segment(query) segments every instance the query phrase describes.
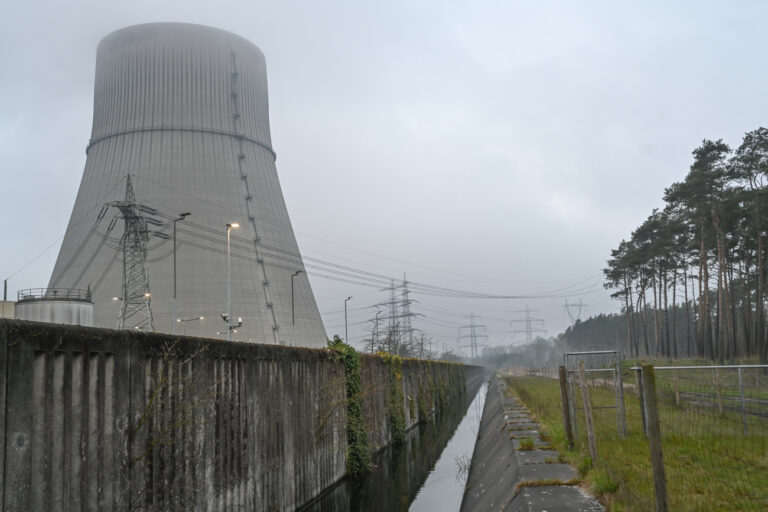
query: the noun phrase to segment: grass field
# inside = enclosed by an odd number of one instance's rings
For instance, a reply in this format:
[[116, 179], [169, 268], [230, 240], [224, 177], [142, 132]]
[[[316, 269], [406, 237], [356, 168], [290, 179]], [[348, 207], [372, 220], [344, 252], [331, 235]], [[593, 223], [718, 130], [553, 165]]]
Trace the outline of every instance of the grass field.
[[[679, 406], [667, 399], [659, 402], [670, 511], [768, 511], [768, 422], [752, 415], [748, 419], [750, 436], [744, 437], [740, 414], [716, 414], [716, 409], [703, 413], [683, 403]], [[653, 481], [648, 443], [642, 432], [642, 422], [638, 400], [629, 389], [626, 394], [627, 438], [618, 436], [615, 409], [596, 409], [594, 416], [599, 460], [593, 465], [587, 454], [586, 436], [581, 430], [574, 451], [567, 451], [562, 420], [559, 384], [557, 380], [537, 377], [506, 377], [509, 393], [517, 396], [535, 416], [564, 458], [580, 471], [593, 492], [598, 495], [611, 511], [654, 511]], [[613, 388], [595, 387], [589, 389], [593, 405], [606, 407], [614, 404]], [[581, 428], [586, 424], [581, 412], [577, 421]]]

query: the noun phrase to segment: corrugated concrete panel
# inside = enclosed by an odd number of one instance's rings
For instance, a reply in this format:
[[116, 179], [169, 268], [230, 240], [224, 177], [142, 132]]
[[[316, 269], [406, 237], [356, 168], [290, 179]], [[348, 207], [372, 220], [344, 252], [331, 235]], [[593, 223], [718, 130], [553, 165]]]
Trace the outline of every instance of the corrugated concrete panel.
[[[347, 404], [345, 366], [330, 351], [256, 344], [230, 343], [157, 334], [16, 321], [0, 320], [0, 352], [7, 342], [7, 367], [0, 361], [1, 381], [6, 383], [4, 435], [0, 439], [5, 461], [1, 508], [10, 511], [45, 510], [293, 510], [313, 500], [345, 476], [347, 449]], [[422, 411], [432, 411], [440, 399], [463, 398], [478, 369], [461, 365], [411, 360], [404, 361], [399, 379], [381, 357], [365, 356], [363, 374], [364, 425], [370, 429], [371, 449], [376, 451], [392, 441], [388, 414], [392, 377], [415, 402], [403, 401], [408, 428], [416, 424]], [[365, 375], [382, 377], [384, 386], [378, 386]]]
[[[226, 309], [226, 223], [238, 222], [241, 227], [232, 231], [231, 288], [233, 317], [244, 321], [234, 338], [244, 341], [320, 347], [326, 345], [326, 334], [306, 273], [294, 278], [295, 326], [292, 320], [291, 274], [304, 268], [278, 178], [269, 129], [266, 65], [263, 54], [251, 43], [229, 32], [197, 25], [160, 23], [124, 28], [104, 38], [97, 51], [93, 125], [84, 173], [61, 250], [49, 286], [91, 289], [95, 305], [94, 326], [115, 327], [121, 305], [111, 299], [121, 295], [122, 256], [112, 247], [122, 234], [122, 221], [108, 234], [112, 212], [99, 222], [98, 217], [105, 202], [123, 199], [127, 174], [131, 175], [137, 201], [148, 205], [171, 217], [190, 211], [189, 223], [178, 222], [177, 274], [178, 318], [206, 318], [185, 324], [188, 335], [223, 338], [216, 333], [227, 329], [220, 316]], [[148, 245], [147, 265], [155, 327], [159, 332], [174, 332], [172, 242], [153, 238]], [[159, 229], [171, 232], [168, 225]], [[107, 234], [114, 242], [104, 241]]]

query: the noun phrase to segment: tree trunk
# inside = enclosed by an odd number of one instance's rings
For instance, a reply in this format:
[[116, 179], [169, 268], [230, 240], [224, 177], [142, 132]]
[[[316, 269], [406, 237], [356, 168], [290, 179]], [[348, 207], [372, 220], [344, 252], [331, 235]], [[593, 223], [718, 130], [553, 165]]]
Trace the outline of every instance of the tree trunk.
[[630, 317], [631, 325], [631, 339], [633, 344], [635, 357], [639, 357], [639, 339], [637, 331], [637, 310], [634, 306], [634, 297], [632, 293], [632, 287], [630, 286], [628, 287], [629, 295], [629, 304], [632, 305], [632, 313]]
[[643, 305], [641, 318], [643, 330], [644, 348], [646, 357], [650, 355], [649, 348], [648, 340], [647, 317], [647, 303], [645, 294], [645, 290], [643, 288], [641, 295], [638, 299], [638, 301], [642, 300]]
[[684, 259], [683, 264], [684, 295], [685, 305], [686, 329], [686, 357], [691, 357], [691, 329], [690, 306], [688, 294], [688, 270], [687, 263]]
[[627, 277], [625, 272], [623, 276], [624, 288], [624, 295], [625, 311], [627, 331], [627, 347], [631, 356], [634, 357], [632, 339], [631, 316], [630, 289], [627, 282]]
[[656, 260], [654, 257], [652, 267], [653, 274], [652, 279], [653, 303], [653, 311], [654, 333], [654, 347], [655, 355], [659, 355], [659, 330], [660, 332], [659, 323], [659, 296], [657, 293], [659, 287], [658, 284], [658, 276]]
[[676, 300], [677, 278], [677, 268], [676, 264], [673, 268], [672, 291], [672, 325], [673, 325], [671, 342], [672, 348], [672, 355], [676, 360], [678, 356], [677, 340], [678, 334], [677, 317]]
[[758, 268], [757, 275], [757, 291], [755, 303], [755, 309], [757, 325], [756, 334], [754, 341], [756, 352], [761, 353], [761, 362], [764, 363], [768, 362], [768, 341], [765, 336], [765, 312], [763, 295], [765, 274], [765, 268], [764, 261], [765, 257], [764, 244], [764, 238], [758, 213], [755, 217], [756, 221], [757, 243], [757, 264]]
[[709, 298], [709, 272], [707, 264], [707, 254], [703, 218], [700, 222], [700, 253], [699, 258], [700, 262], [700, 283], [699, 287], [700, 297], [700, 305], [699, 303], [702, 342], [706, 349], [706, 356], [711, 359], [715, 358], [711, 325]]
[[722, 365], [725, 359], [732, 356], [731, 351], [732, 347], [731, 338], [731, 319], [729, 295], [727, 289], [727, 268], [725, 252], [725, 239], [720, 224], [720, 220], [715, 208], [711, 207], [711, 212], [716, 238], [718, 257], [718, 327], [719, 361]]
[[663, 326], [664, 330], [662, 334], [662, 349], [665, 356], [668, 357], [671, 355], [670, 345], [669, 326], [668, 292], [668, 281], [666, 265], [661, 274], [663, 293]]

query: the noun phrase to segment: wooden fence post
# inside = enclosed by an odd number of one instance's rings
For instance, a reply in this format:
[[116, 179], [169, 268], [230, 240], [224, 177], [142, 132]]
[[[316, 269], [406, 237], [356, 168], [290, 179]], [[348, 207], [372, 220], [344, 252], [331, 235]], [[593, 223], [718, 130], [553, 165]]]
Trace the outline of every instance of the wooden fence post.
[[656, 512], [669, 512], [667, 497], [666, 479], [663, 458], [661, 434], [656, 392], [654, 370], [652, 365], [642, 365], [642, 375], [646, 406], [648, 425], [648, 436], [650, 448], [651, 461], [653, 470], [655, 495], [656, 501]]
[[636, 370], [637, 383], [638, 391], [638, 396], [641, 413], [643, 428], [643, 433], [646, 438], [648, 437], [648, 426], [646, 406], [645, 395], [642, 372], [642, 368], [638, 369], [640, 370]]
[[723, 403], [721, 391], [721, 381], [719, 376], [719, 372], [717, 368], [715, 368], [714, 373], [714, 384], [716, 392], [718, 408], [719, 415], [722, 416], [723, 414]]
[[574, 445], [573, 432], [571, 426], [570, 412], [567, 388], [567, 372], [565, 366], [559, 366], [559, 376], [561, 396], [562, 409], [564, 425], [569, 450], [573, 450]]
[[674, 369], [673, 374], [674, 387], [675, 397], [675, 403], [677, 407], [680, 407], [680, 392], [678, 375], [678, 371]]
[[587, 386], [585, 369], [583, 361], [579, 361], [579, 375], [585, 413], [585, 421], [587, 430], [590, 455], [594, 464], [598, 461], [598, 456], [595, 437], [591, 401]]

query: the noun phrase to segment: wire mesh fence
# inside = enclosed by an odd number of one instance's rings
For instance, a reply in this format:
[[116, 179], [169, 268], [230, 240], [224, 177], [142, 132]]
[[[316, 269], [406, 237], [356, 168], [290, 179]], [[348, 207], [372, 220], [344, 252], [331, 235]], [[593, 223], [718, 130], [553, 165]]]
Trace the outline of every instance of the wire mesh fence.
[[654, 367], [656, 396], [669, 499], [683, 497], [672, 510], [768, 510], [768, 366], [754, 365], [728, 366]]
[[[598, 494], [603, 493], [605, 499], [611, 499], [616, 504], [631, 503], [631, 510], [650, 511], [654, 509], [653, 473], [648, 453], [648, 444], [643, 431], [643, 423], [637, 384], [632, 373], [624, 371], [618, 354], [598, 356], [583, 354], [568, 358], [568, 397], [573, 417], [575, 451], [584, 454], [579, 470], [585, 473], [590, 470], [598, 488], [594, 489]], [[577, 368], [579, 361], [585, 363], [584, 384], [590, 396], [591, 408], [597, 452], [597, 461], [586, 457], [589, 453], [582, 382]]]
[[[522, 374], [507, 378], [510, 392], [518, 396], [545, 425], [553, 442], [577, 468], [595, 494], [600, 495], [610, 511], [768, 511], [768, 365], [647, 367], [644, 378], [640, 367], [633, 368], [622, 362], [619, 354], [579, 355], [565, 359], [560, 381]], [[597, 456], [590, 455], [583, 391], [588, 391]], [[659, 474], [658, 467], [663, 468], [666, 508], [658, 508], [655, 476]], [[568, 449], [568, 425], [573, 427], [573, 450]], [[655, 441], [660, 449], [655, 457], [651, 446]], [[586, 363], [583, 373], [579, 371], [579, 362]], [[565, 407], [561, 407], [561, 397], [566, 398]], [[623, 416], [627, 428], [620, 427]], [[649, 415], [658, 419], [650, 422]]]
[[[768, 510], [768, 366], [744, 365], [740, 366], [688, 366], [655, 368], [655, 396], [669, 510], [684, 511]], [[631, 510], [656, 510], [658, 491], [654, 489], [654, 475], [649, 448], [648, 401], [652, 399], [648, 388], [641, 385], [640, 367], [624, 372], [623, 403], [626, 430], [619, 429], [617, 412], [618, 360], [607, 364], [608, 368], [589, 368], [584, 373], [584, 381], [590, 397], [598, 457], [592, 464], [617, 503], [632, 503]], [[576, 449], [587, 454], [586, 414], [578, 371], [570, 369], [569, 381]]]

